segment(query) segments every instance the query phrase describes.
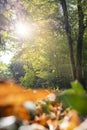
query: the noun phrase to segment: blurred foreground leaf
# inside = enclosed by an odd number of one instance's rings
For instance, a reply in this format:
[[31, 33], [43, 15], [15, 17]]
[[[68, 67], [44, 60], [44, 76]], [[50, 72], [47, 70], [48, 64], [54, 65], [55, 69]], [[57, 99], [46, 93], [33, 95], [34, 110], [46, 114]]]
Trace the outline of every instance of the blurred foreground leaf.
[[65, 106], [68, 106], [78, 111], [80, 114], [85, 115], [87, 114], [87, 94], [82, 85], [77, 81], [71, 83], [72, 87], [71, 89], [65, 90], [62, 92], [61, 93], [58, 98], [58, 100], [62, 101]]

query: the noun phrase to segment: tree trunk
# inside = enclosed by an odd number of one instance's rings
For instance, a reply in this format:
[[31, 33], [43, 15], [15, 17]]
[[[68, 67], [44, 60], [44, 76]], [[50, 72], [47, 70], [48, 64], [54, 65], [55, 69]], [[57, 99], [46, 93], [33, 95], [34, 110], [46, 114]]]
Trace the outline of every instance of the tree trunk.
[[64, 20], [65, 28], [68, 41], [69, 47], [70, 54], [69, 52], [70, 56], [70, 58], [71, 68], [73, 80], [77, 79], [76, 78], [76, 70], [74, 57], [73, 50], [73, 41], [72, 37], [71, 30], [68, 18], [68, 13], [67, 9], [66, 0], [60, 0], [60, 4], [61, 4], [63, 10]]
[[85, 28], [84, 25], [84, 14], [83, 13], [81, 0], [77, 0], [78, 14], [78, 34], [77, 45], [77, 49], [76, 62], [76, 69], [77, 67], [76, 72], [76, 76], [79, 82], [83, 83], [82, 67], [82, 57], [83, 43], [83, 37]]

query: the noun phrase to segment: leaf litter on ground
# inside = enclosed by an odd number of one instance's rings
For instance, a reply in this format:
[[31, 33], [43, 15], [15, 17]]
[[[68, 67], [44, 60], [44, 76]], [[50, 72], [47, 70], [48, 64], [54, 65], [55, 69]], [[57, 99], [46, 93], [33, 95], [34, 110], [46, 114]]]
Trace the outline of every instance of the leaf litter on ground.
[[[64, 97], [66, 95], [67, 91], [68, 91], [68, 94], [77, 93], [79, 93], [76, 95], [86, 95], [86, 93], [83, 89], [81, 85], [80, 86], [79, 91], [77, 83], [73, 83], [74, 87], [72, 89], [68, 90], [65, 90], [61, 95], [53, 90], [45, 89], [39, 89], [35, 90], [31, 89], [25, 89], [21, 86], [11, 81], [7, 81], [5, 82], [1, 82], [0, 85], [0, 130], [84, 130], [82, 129], [86, 130], [87, 128], [87, 124], [85, 128], [84, 125], [85, 124], [87, 123], [87, 119], [86, 118], [82, 121], [76, 108], [72, 107], [73, 104], [71, 104], [66, 107], [64, 107], [64, 99], [63, 94], [65, 94]], [[76, 102], [75, 98], [72, 97], [72, 101]], [[62, 97], [62, 99], [60, 102], [56, 99], [61, 99], [59, 98]]]

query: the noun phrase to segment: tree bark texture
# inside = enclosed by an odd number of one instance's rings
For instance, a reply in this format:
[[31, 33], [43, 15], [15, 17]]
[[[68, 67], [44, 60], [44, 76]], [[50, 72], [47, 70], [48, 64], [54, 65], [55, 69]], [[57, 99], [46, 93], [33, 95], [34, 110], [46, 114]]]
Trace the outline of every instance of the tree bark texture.
[[83, 78], [82, 71], [82, 58], [83, 60], [82, 56], [83, 44], [83, 37], [85, 28], [84, 23], [84, 14], [83, 13], [81, 0], [77, 0], [78, 15], [78, 34], [77, 45], [77, 49], [76, 62], [76, 69], [77, 67], [76, 72], [76, 76], [79, 81], [82, 82]]
[[71, 68], [73, 80], [77, 79], [76, 78], [76, 70], [74, 57], [73, 50], [73, 41], [72, 37], [71, 30], [68, 17], [68, 13], [67, 9], [66, 0], [60, 0], [60, 4], [61, 4], [63, 10], [64, 20], [65, 29], [68, 41], [69, 47], [69, 52], [70, 50], [69, 54], [70, 52], [70, 58]]

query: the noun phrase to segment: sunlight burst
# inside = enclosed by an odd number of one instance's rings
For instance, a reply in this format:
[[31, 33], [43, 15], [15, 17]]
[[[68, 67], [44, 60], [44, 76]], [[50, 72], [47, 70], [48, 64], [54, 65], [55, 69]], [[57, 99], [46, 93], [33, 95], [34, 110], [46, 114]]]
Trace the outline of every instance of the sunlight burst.
[[33, 28], [32, 24], [30, 25], [24, 22], [25, 23], [19, 22], [17, 22], [15, 27], [15, 31], [18, 36], [23, 38], [27, 38], [31, 36], [33, 32], [34, 28]]

